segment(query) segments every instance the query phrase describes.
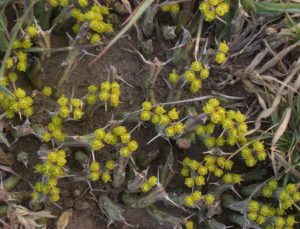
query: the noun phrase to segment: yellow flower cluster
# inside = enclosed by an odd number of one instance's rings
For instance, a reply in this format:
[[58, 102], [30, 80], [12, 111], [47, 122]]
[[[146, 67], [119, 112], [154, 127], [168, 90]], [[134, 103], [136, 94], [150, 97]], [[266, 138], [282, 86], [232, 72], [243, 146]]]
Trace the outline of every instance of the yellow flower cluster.
[[111, 82], [106, 81], [101, 83], [101, 89], [99, 95], [99, 100], [105, 102], [110, 101], [111, 106], [116, 107], [118, 106], [120, 101], [119, 99], [121, 92], [119, 83], [115, 82], [109, 83]]
[[104, 183], [111, 182], [112, 178], [111, 177], [111, 172], [114, 168], [115, 166], [115, 162], [111, 160], [110, 160], [105, 163], [105, 168], [101, 173], [100, 169], [101, 167], [99, 162], [93, 161], [91, 162], [90, 167], [90, 175], [89, 177], [91, 181], [96, 181], [100, 179], [100, 175], [101, 177], [101, 178]]
[[267, 154], [264, 149], [264, 145], [263, 142], [256, 140], [258, 141], [253, 142], [252, 145], [252, 149], [250, 149], [249, 145], [243, 147], [241, 151], [241, 155], [245, 161], [245, 164], [250, 167], [252, 167], [256, 165], [257, 161], [262, 161], [266, 160], [267, 156]]
[[[229, 160], [222, 156], [216, 157], [210, 155], [204, 156], [204, 165], [195, 160], [193, 160], [187, 157], [183, 160], [183, 167], [181, 171], [182, 176], [187, 177], [185, 180], [185, 184], [187, 187], [192, 188], [196, 185], [197, 186], [201, 186], [205, 185], [205, 177], [210, 173], [214, 174], [214, 176], [218, 178], [222, 178], [225, 183], [233, 183], [231, 184], [239, 183], [243, 180], [240, 174], [236, 174], [230, 173], [225, 174], [225, 170], [230, 171], [233, 166], [233, 161]], [[190, 174], [192, 177], [188, 177]], [[198, 172], [196, 173], [192, 171]]]
[[105, 145], [104, 143], [114, 146], [119, 142], [122, 146], [120, 149], [120, 155], [124, 157], [129, 157], [132, 153], [138, 149], [138, 145], [137, 141], [131, 139], [131, 134], [127, 132], [127, 130], [125, 126], [118, 126], [114, 128], [112, 132], [108, 131], [109, 132], [105, 132], [105, 130], [100, 128], [95, 130], [93, 139], [90, 144], [92, 149], [94, 150], [98, 150], [102, 149]]
[[228, 58], [227, 59], [227, 54], [229, 50], [228, 44], [225, 42], [221, 42], [219, 45], [218, 52], [215, 58], [215, 59], [218, 64], [222, 64], [226, 62]]
[[72, 112], [74, 120], [80, 120], [84, 114], [83, 109], [82, 111], [83, 104], [81, 100], [76, 98], [72, 98], [70, 101], [66, 96], [62, 95], [57, 101], [58, 105], [60, 106], [58, 112], [58, 113], [62, 119], [63, 117], [64, 119], [69, 118], [69, 117]]
[[262, 190], [262, 195], [267, 198], [271, 198], [272, 197], [278, 199], [280, 207], [280, 209], [284, 210], [284, 211], [291, 207], [294, 201], [295, 203], [299, 201], [300, 201], [300, 193], [297, 189], [297, 185], [292, 183], [287, 184], [285, 187], [278, 187], [278, 182], [272, 178]]
[[164, 5], [160, 7], [161, 11], [166, 13], [167, 12], [171, 12], [169, 13], [175, 14], [179, 13], [180, 9], [180, 5], [177, 3], [173, 4], [170, 4]]
[[[119, 103], [120, 103], [120, 99], [119, 99], [121, 92], [119, 83], [115, 81], [111, 83], [109, 81], [105, 81], [103, 82], [102, 82], [100, 87], [100, 91], [98, 95], [99, 100], [106, 103], [109, 101], [110, 101], [110, 105], [113, 107], [118, 107]], [[86, 97], [86, 100], [88, 105], [92, 105], [96, 103], [97, 101], [97, 94], [99, 90], [97, 86], [95, 85], [90, 85], [88, 88], [88, 93]]]
[[191, 65], [190, 70], [185, 71], [184, 76], [185, 81], [190, 85], [190, 87], [189, 89], [191, 93], [195, 93], [199, 91], [201, 89], [202, 85], [202, 80], [203, 80], [209, 77], [209, 69], [208, 67], [204, 67], [200, 61], [194, 61]]
[[61, 6], [62, 7], [66, 7], [70, 4], [70, 0], [48, 0], [49, 5], [53, 7]]
[[[196, 189], [194, 188], [201, 187], [206, 185], [206, 180], [210, 177], [210, 174], [214, 174], [214, 176], [218, 178], [222, 178], [223, 182], [233, 184], [242, 182], [242, 177], [240, 174], [236, 174], [230, 173], [224, 174], [226, 170], [229, 171], [233, 168], [233, 161], [220, 156], [216, 157], [210, 155], [204, 156], [204, 163], [200, 163], [196, 160], [190, 159], [189, 157], [185, 157], [183, 161], [183, 167], [181, 170], [181, 175], [185, 177], [185, 185], [189, 188]], [[203, 199], [206, 205], [210, 205], [215, 202], [215, 198], [212, 194], [208, 194], [202, 197], [202, 193], [198, 191], [194, 191], [193, 194], [185, 196], [184, 202], [187, 207], [193, 207]]]
[[[199, 61], [194, 61], [193, 63], [192, 61], [190, 68], [184, 72], [183, 77], [184, 75], [185, 83], [186, 81], [189, 85], [189, 89], [191, 93], [195, 93], [199, 91], [201, 89], [202, 85], [202, 81], [208, 78], [210, 73], [209, 69], [207, 66], [203, 66], [203, 64]], [[178, 81], [180, 77], [176, 72], [177, 71], [173, 69], [171, 73], [169, 73], [168, 79], [172, 84], [176, 84]]]
[[286, 215], [288, 216], [284, 217], [283, 218], [284, 212], [282, 209], [278, 208], [274, 208], [269, 206], [265, 204], [260, 204], [258, 201], [252, 200], [248, 203], [248, 212], [247, 217], [249, 221], [256, 222], [257, 224], [267, 226], [263, 228], [269, 228], [269, 229], [273, 228], [280, 229], [286, 228], [293, 229], [296, 222], [295, 219], [295, 216], [291, 215]]
[[[219, 106], [220, 102], [216, 99], [211, 99], [204, 105], [203, 109], [204, 113], [208, 115], [211, 121], [212, 122], [205, 126], [201, 125], [196, 126], [195, 130], [197, 135], [201, 136], [204, 140], [205, 145], [209, 148], [217, 147], [221, 147], [226, 143], [231, 146], [235, 146], [238, 142], [244, 145], [247, 141], [244, 134], [248, 131], [248, 127], [245, 122], [247, 118], [241, 112], [237, 111], [230, 110], [226, 111], [223, 107]], [[216, 125], [222, 126], [224, 130], [223, 134], [216, 138], [211, 136], [214, 133]]]
[[199, 5], [199, 9], [204, 15], [204, 17], [205, 21], [210, 22], [216, 19], [217, 16], [224, 16], [229, 11], [229, 7], [228, 3], [224, 2], [224, 0], [205, 0]]
[[174, 108], [168, 111], [161, 105], [159, 105], [154, 108], [151, 102], [147, 101], [146, 101], [142, 103], [142, 110], [140, 114], [140, 117], [141, 121], [147, 121], [151, 120], [152, 123], [157, 126], [162, 126], [164, 129], [164, 135], [169, 138], [176, 136], [174, 135], [179, 135], [183, 133], [185, 127], [183, 123], [178, 121], [179, 117], [179, 111], [178, 111]]
[[149, 192], [157, 183], [157, 178], [156, 176], [152, 176], [146, 181], [148, 182], [143, 183], [140, 187], [141, 191], [144, 192]]
[[61, 142], [64, 141], [65, 137], [65, 135], [62, 130], [62, 119], [59, 115], [55, 115], [51, 117], [51, 121], [47, 126], [48, 131], [43, 132], [41, 136], [41, 140], [44, 142], [49, 142], [52, 138], [57, 140]]
[[14, 94], [16, 98], [14, 98], [11, 96], [0, 92], [0, 107], [5, 110], [5, 117], [10, 119], [14, 118], [15, 114], [17, 113], [21, 114], [25, 116], [32, 116], [33, 114], [33, 109], [32, 104], [33, 106], [33, 101], [32, 97], [26, 95], [26, 93], [23, 89], [19, 88], [17, 88], [14, 93]]
[[52, 151], [48, 153], [47, 160], [42, 164], [37, 164], [35, 167], [35, 172], [43, 174], [44, 178], [43, 177], [43, 182], [38, 182], [36, 183], [34, 192], [32, 194], [32, 198], [35, 200], [39, 200], [42, 196], [46, 196], [50, 194], [50, 196], [51, 200], [57, 202], [60, 198], [60, 190], [58, 186], [57, 188], [58, 178], [64, 174], [64, 168], [63, 168], [67, 162], [66, 158], [66, 154], [64, 150], [59, 150], [57, 151]]
[[211, 194], [202, 195], [202, 192], [198, 190], [194, 190], [192, 194], [190, 195], [186, 195], [184, 198], [184, 205], [187, 207], [193, 208], [200, 204], [204, 204], [208, 206], [213, 204], [215, 201], [215, 196]]
[[25, 32], [20, 39], [18, 39], [14, 40], [12, 45], [13, 51], [13, 56], [9, 57], [5, 60], [5, 65], [6, 69], [12, 71], [9, 73], [13, 73], [16, 69], [21, 72], [25, 72], [26, 71], [28, 67], [27, 62], [27, 54], [24, 52], [20, 50], [24, 49], [28, 49], [32, 47], [32, 43], [31, 39], [37, 36], [37, 29], [35, 25], [29, 25], [25, 30]]
[[89, 26], [89, 27], [93, 33], [89, 38], [92, 45], [93, 44], [98, 44], [101, 40], [101, 34], [113, 32], [113, 26], [111, 23], [107, 23], [104, 21], [104, 17], [108, 15], [109, 15], [109, 8], [98, 3], [94, 3], [93, 5], [88, 4], [88, 0], [78, 0], [78, 7], [73, 7], [71, 11], [72, 16], [77, 20], [76, 24], [73, 26], [73, 30], [75, 33], [79, 33], [82, 26], [84, 22], [88, 22]]
[[[252, 167], [256, 165], [257, 161], [263, 161], [267, 159], [267, 154], [264, 148], [264, 143], [258, 140], [251, 143], [248, 140], [245, 135], [248, 131], [248, 126], [246, 123], [246, 116], [239, 111], [227, 110], [220, 106], [219, 100], [215, 99], [210, 99], [203, 107], [203, 112], [209, 117], [210, 121], [208, 124], [204, 125], [200, 124], [195, 127], [195, 133], [203, 139], [205, 146], [209, 148], [220, 147], [224, 146], [226, 144], [230, 146], [234, 146], [238, 143], [241, 147], [241, 155], [244, 160], [247, 166]], [[222, 134], [217, 137], [214, 137], [216, 130], [221, 126], [223, 130]]]

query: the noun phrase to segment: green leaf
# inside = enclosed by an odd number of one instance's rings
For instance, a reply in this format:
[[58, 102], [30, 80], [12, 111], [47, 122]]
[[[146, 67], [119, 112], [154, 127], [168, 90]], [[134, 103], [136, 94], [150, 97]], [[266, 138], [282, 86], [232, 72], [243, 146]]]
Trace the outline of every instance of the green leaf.
[[0, 132], [0, 142], [3, 143], [8, 147], [10, 147], [10, 145], [7, 138], [6, 138], [5, 134], [1, 131]]
[[2, 6], [8, 4], [14, 0], [1, 0], [0, 2], [0, 6]]
[[8, 33], [7, 28], [7, 20], [5, 15], [3, 11], [5, 10], [1, 10], [0, 15], [0, 51], [6, 51], [6, 50], [8, 46], [8, 41], [6, 35]]
[[257, 9], [256, 8], [255, 2], [252, 0], [241, 0], [241, 3], [244, 8], [246, 11], [251, 11], [249, 10], [256, 12]]
[[6, 87], [4, 85], [0, 84], [0, 92], [2, 92], [7, 95], [9, 95], [13, 97], [15, 97], [13, 93]]
[[300, 11], [300, 4], [292, 3], [279, 3], [263, 2], [259, 2], [257, 3], [256, 4], [256, 11], [254, 11], [258, 14], [268, 14], [285, 13], [299, 13]]

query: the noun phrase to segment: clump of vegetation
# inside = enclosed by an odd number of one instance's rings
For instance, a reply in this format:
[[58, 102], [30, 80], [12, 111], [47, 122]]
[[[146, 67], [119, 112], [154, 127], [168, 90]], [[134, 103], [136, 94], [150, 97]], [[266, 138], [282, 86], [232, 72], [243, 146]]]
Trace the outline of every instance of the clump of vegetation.
[[[228, 1], [218, 0], [159, 2], [145, 0], [140, 3], [132, 1], [45, 0], [17, 1], [5, 0], [0, 5], [0, 56], [2, 60], [0, 70], [0, 148], [0, 168], [3, 172], [1, 191], [0, 224], [9, 228], [33, 228], [46, 227], [54, 224], [53, 218], [60, 215], [56, 221], [57, 228], [65, 228], [72, 220], [73, 211], [92, 209], [119, 228], [121, 224], [139, 224], [142, 219], [125, 216], [124, 211], [138, 209], [152, 219], [150, 226], [164, 225], [164, 228], [271, 228], [282, 229], [298, 228], [300, 195], [299, 146], [299, 78], [300, 67], [298, 56], [300, 43], [297, 29], [299, 4], [267, 1]], [[131, 68], [127, 60], [137, 57], [148, 67], [148, 71], [134, 67], [142, 64], [133, 59], [134, 69], [130, 76], [126, 70]], [[66, 47], [54, 45], [57, 38], [64, 39]], [[121, 73], [117, 67], [122, 63]]]

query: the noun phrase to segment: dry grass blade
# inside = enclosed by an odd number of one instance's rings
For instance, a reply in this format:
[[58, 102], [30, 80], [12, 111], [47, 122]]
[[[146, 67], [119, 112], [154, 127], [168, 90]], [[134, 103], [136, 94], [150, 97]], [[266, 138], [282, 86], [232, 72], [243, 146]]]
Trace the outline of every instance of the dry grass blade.
[[95, 58], [89, 65], [91, 65], [93, 64], [103, 56], [118, 40], [131, 28], [142, 15], [146, 10], [154, 1], [155, 0], [144, 0], [138, 7], [138, 9], [134, 11], [133, 15], [130, 21], [126, 25], [111, 41]]
[[[248, 135], [253, 133], [260, 128], [261, 124], [263, 118], [266, 118], [270, 116], [277, 108], [280, 103], [282, 95], [282, 93], [285, 87], [289, 84], [300, 69], [300, 57], [297, 62], [294, 63], [294, 68], [293, 68], [288, 76], [279, 89], [271, 106], [272, 107], [263, 110], [258, 117], [255, 123], [255, 128], [249, 131], [247, 134]], [[300, 42], [299, 43], [300, 45]], [[253, 86], [252, 87], [253, 89]]]
[[283, 59], [289, 52], [293, 50], [298, 46], [300, 45], [300, 41], [298, 41], [298, 42], [284, 49], [275, 56], [265, 64], [264, 64], [262, 68], [258, 70], [259, 75], [260, 74], [271, 68], [277, 64], [275, 63], [277, 63]]
[[57, 217], [53, 215], [48, 211], [45, 211], [33, 212], [24, 207], [20, 205], [12, 204], [14, 205], [10, 205], [10, 208], [8, 214], [9, 217], [13, 222], [15, 228], [20, 228], [30, 229], [34, 229], [40, 226], [37, 222], [39, 220], [45, 218], [53, 218]]
[[275, 147], [276, 144], [280, 138], [286, 130], [288, 124], [291, 116], [291, 113], [292, 109], [290, 108], [289, 107], [285, 114], [285, 116], [282, 122], [276, 131], [272, 140], [272, 144], [271, 142], [272, 147]]
[[277, 152], [274, 152], [275, 157], [281, 164], [286, 170], [286, 172], [289, 172], [296, 176], [299, 180], [300, 178], [300, 172], [294, 168], [290, 166], [292, 165], [287, 161], [285, 159], [282, 155]]
[[59, 229], [65, 229], [69, 223], [73, 215], [73, 213], [72, 209], [67, 209], [69, 210], [64, 211], [59, 217], [56, 223], [56, 228]]

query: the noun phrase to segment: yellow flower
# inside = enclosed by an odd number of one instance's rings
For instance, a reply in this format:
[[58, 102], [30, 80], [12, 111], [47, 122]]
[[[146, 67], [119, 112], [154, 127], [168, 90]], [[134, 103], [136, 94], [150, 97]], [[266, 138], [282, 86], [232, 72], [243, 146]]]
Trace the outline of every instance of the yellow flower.
[[200, 201], [202, 198], [202, 193], [199, 191], [197, 190], [193, 192], [192, 197], [194, 202]]
[[98, 34], [94, 34], [92, 35], [90, 40], [91, 44], [95, 45], [99, 43], [101, 39], [100, 35]]
[[157, 177], [156, 176], [152, 176], [148, 179], [148, 183], [150, 187], [152, 187], [156, 185], [157, 181]]
[[184, 75], [186, 81], [191, 82], [196, 79], [195, 73], [196, 72], [189, 70], [185, 72]]
[[194, 228], [194, 224], [192, 220], [191, 222], [190, 220], [186, 222], [185, 225], [186, 229], [193, 229]]
[[52, 92], [52, 88], [47, 86], [46, 86], [42, 89], [42, 93], [46, 96], [51, 96]]
[[204, 17], [205, 21], [210, 22], [214, 20], [215, 20], [216, 16], [215, 12], [213, 11], [206, 11], [204, 15]]
[[105, 171], [102, 176], [102, 179], [104, 183], [111, 182], [112, 178], [111, 180], [111, 176], [109, 172], [107, 171]]
[[101, 83], [101, 90], [110, 91], [111, 87], [111, 83], [109, 81], [105, 81]]
[[190, 91], [191, 93], [195, 93], [199, 91], [202, 85], [202, 84], [201, 80], [197, 79], [194, 79], [191, 84], [190, 87]]
[[169, 12], [171, 7], [170, 5], [164, 5], [159, 8], [164, 12]]
[[173, 137], [175, 135], [175, 131], [174, 126], [171, 126], [167, 127], [164, 131], [164, 132], [167, 138], [168, 137]]
[[143, 183], [145, 184], [142, 184], [140, 188], [141, 188], [142, 192], [149, 192], [151, 188], [149, 184], [147, 183]]
[[168, 115], [171, 120], [175, 120], [179, 119], [179, 112], [175, 109], [177, 108], [174, 108], [168, 112]]
[[226, 62], [227, 58], [225, 53], [221, 52], [219, 52], [216, 56], [216, 58], [215, 59], [218, 64], [222, 64], [222, 63]]
[[208, 68], [206, 67], [205, 69], [204, 67], [200, 73], [200, 77], [203, 79], [205, 79], [209, 77], [209, 73], [210, 73]]
[[95, 150], [99, 150], [104, 147], [104, 145], [102, 141], [97, 139], [94, 139], [91, 144], [92, 149]]
[[27, 27], [26, 31], [30, 38], [31, 37], [35, 37], [37, 33], [37, 29], [35, 25], [31, 25]]
[[137, 141], [133, 140], [129, 141], [131, 142], [128, 142], [127, 146], [131, 151], [132, 152], [137, 150], [138, 149], [138, 145]]
[[90, 165], [90, 168], [91, 172], [98, 172], [100, 170], [100, 166], [99, 162], [93, 161], [92, 161]]
[[194, 61], [193, 63], [192, 61], [191, 68], [192, 70], [196, 72], [198, 72], [202, 71], [203, 67], [201, 62], [199, 61]]
[[226, 3], [223, 3], [219, 4], [216, 8], [216, 14], [219, 16], [224, 16], [227, 12], [228, 14], [229, 9], [229, 5]]
[[57, 7], [59, 3], [58, 4], [58, 0], [48, 0], [48, 4], [49, 2], [50, 6], [55, 7]]
[[194, 207], [194, 202], [192, 196], [188, 195], [189, 196], [185, 196], [184, 201], [185, 206], [190, 207]]
[[146, 101], [142, 103], [142, 109], [145, 110], [150, 111], [152, 108], [152, 103], [148, 101]]
[[174, 14], [176, 14], [180, 11], [180, 7], [179, 4], [174, 4], [170, 6], [170, 12]]
[[119, 126], [117, 127], [116, 127], [113, 129], [113, 133], [118, 136], [120, 136], [126, 133], [127, 131], [127, 130], [125, 126]]
[[69, 117], [70, 111], [68, 107], [66, 106], [61, 106], [59, 110], [59, 114], [62, 118], [66, 118]]
[[174, 70], [169, 74], [168, 78], [170, 82], [174, 84], [177, 83], [178, 79], [179, 79], [179, 75], [177, 74], [175, 70]]
[[22, 43], [23, 48], [26, 49], [30, 48], [32, 45], [31, 41], [28, 37], [27, 39], [24, 39]]
[[81, 119], [84, 114], [84, 112], [79, 108], [75, 108], [73, 112], [73, 115], [74, 119], [79, 120]]
[[23, 89], [19, 88], [17, 88], [14, 93], [17, 98], [25, 98], [26, 94], [26, 93]]
[[100, 101], [108, 101], [110, 97], [110, 95], [108, 91], [106, 90], [101, 90], [99, 94], [99, 97]]
[[213, 204], [215, 202], [215, 198], [214, 195], [210, 194], [207, 194], [205, 197], [205, 202], [209, 205]]
[[166, 111], [163, 106], [160, 105], [155, 108], [155, 113], [159, 115], [163, 115]]
[[145, 110], [141, 112], [140, 115], [140, 119], [143, 121], [149, 121], [151, 118], [151, 113], [152, 112], [148, 111]]
[[10, 57], [5, 60], [5, 65], [7, 69], [9, 69], [13, 67], [14, 63], [14, 62], [13, 58]]
[[27, 69], [27, 62], [25, 61], [19, 61], [17, 65], [17, 69], [21, 72], [25, 72]]
[[74, 107], [78, 107], [77, 108], [81, 106], [81, 100], [76, 98], [72, 98], [74, 99], [71, 99], [71, 103]]
[[219, 45], [219, 51], [224, 52], [222, 53], [227, 53], [229, 50], [229, 48], [226, 42], [221, 42]]
[[106, 162], [105, 167], [106, 169], [110, 171], [111, 170], [113, 170], [115, 166], [115, 162], [111, 160], [110, 160]]
[[94, 135], [96, 139], [101, 140], [103, 139], [105, 135], [105, 131], [103, 129], [99, 128], [94, 131]]
[[89, 177], [91, 181], [96, 181], [100, 179], [100, 173], [98, 172], [91, 172], [90, 177]]

